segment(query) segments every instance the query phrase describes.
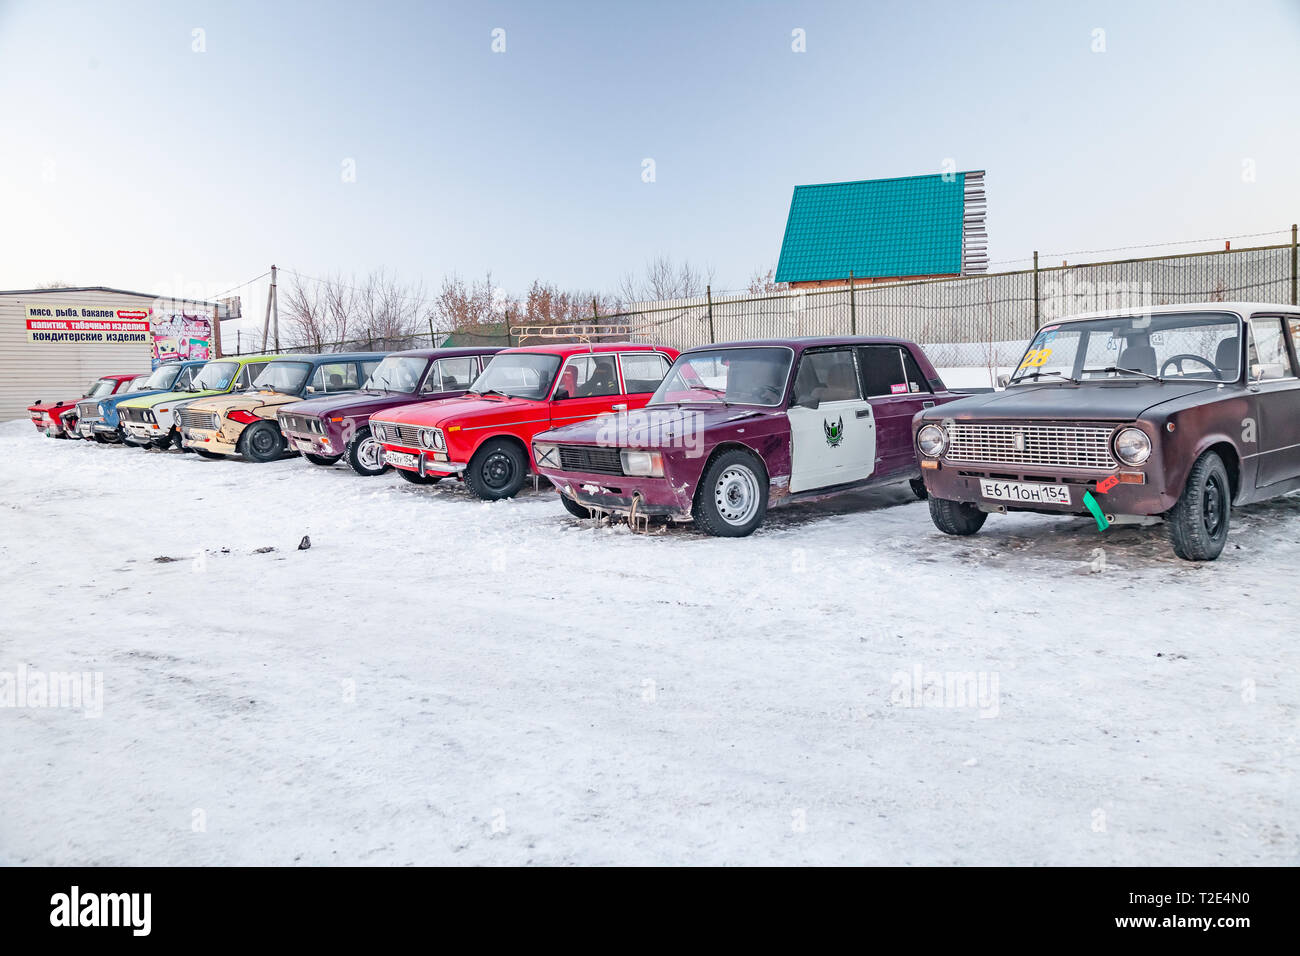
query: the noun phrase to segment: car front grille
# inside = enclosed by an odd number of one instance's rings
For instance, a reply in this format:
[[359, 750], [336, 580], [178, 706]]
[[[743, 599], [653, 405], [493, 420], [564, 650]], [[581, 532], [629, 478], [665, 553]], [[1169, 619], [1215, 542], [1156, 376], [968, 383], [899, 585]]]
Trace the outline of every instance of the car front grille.
[[284, 413], [278, 416], [283, 430], [301, 434], [323, 434], [323, 424], [319, 418], [310, 418], [303, 416]]
[[559, 450], [562, 471], [567, 471], [618, 475], [624, 475], [619, 449], [591, 446], [574, 446], [560, 445]]
[[99, 417], [98, 408], [98, 402], [91, 401], [78, 403], [77, 408], [77, 415], [79, 419], [90, 419]]
[[421, 448], [418, 435], [420, 427], [386, 422], [375, 422], [383, 427], [385, 434], [382, 440], [384, 443], [417, 449]]
[[218, 426], [218, 417], [216, 413], [193, 411], [187, 408], [182, 408], [179, 413], [179, 420], [182, 427], [188, 429], [215, 430]]
[[956, 422], [948, 427], [949, 444], [944, 456], [952, 462], [981, 463], [1110, 470], [1118, 467], [1109, 447], [1115, 427], [1103, 425], [1065, 426], [1030, 424], [980, 424]]

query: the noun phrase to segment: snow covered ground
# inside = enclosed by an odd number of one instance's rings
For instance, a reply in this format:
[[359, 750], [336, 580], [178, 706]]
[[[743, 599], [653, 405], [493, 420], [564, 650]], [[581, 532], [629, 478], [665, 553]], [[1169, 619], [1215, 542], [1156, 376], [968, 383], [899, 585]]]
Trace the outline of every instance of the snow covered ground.
[[4, 674], [86, 672], [102, 676], [102, 716], [51, 706], [0, 707], [0, 864], [790, 863], [1293, 864], [1300, 861], [1300, 691], [1296, 588], [1300, 573], [1300, 497], [1237, 511], [1230, 545], [1218, 563], [1197, 566], [1174, 559], [1161, 528], [1096, 530], [1090, 521], [994, 516], [977, 538], [945, 539], [904, 489], [887, 489], [779, 511], [749, 540], [712, 540], [681, 528], [650, 536], [575, 523], [549, 491], [489, 506], [453, 487], [415, 488], [391, 475], [369, 480], [295, 459], [267, 465], [44, 439], [25, 422], [0, 425], [0, 682]]

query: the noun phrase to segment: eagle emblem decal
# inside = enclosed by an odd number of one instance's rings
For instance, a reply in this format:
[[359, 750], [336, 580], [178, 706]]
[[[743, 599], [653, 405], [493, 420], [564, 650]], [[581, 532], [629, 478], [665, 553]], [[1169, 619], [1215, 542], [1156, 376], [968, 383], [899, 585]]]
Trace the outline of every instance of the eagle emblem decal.
[[829, 447], [838, 447], [844, 440], [843, 419], [841, 415], [835, 425], [824, 419], [823, 425], [826, 441]]

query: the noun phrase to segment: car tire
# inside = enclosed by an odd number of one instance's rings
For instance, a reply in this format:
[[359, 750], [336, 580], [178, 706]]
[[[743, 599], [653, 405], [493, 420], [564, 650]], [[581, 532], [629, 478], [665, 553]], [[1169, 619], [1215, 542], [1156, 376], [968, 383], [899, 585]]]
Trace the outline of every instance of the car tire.
[[341, 460], [342, 456], [323, 456], [304, 452], [303, 455], [307, 460], [316, 465], [326, 467], [332, 466]]
[[96, 443], [103, 444], [112, 444], [114, 443], [113, 439], [105, 435], [94, 433], [93, 437]]
[[527, 479], [528, 467], [527, 455], [516, 445], [507, 439], [494, 439], [484, 443], [471, 459], [464, 475], [465, 484], [473, 496], [490, 501], [514, 497], [523, 487]]
[[251, 461], [262, 463], [280, 458], [285, 452], [285, 442], [277, 427], [269, 422], [257, 422], [246, 427], [241, 435], [237, 446], [244, 457]]
[[416, 472], [398, 468], [400, 469], [395, 469], [401, 478], [410, 483], [418, 485], [430, 485], [438, 483], [442, 480], [443, 475], [426, 475], [422, 476]]
[[564, 507], [571, 515], [581, 519], [589, 519], [594, 515], [592, 511], [560, 492], [559, 496]]
[[716, 456], [705, 470], [696, 491], [692, 514], [695, 527], [705, 534], [722, 537], [743, 537], [752, 534], [764, 520], [768, 503], [769, 479], [762, 461], [748, 451], [733, 449]]
[[914, 478], [909, 480], [909, 485], [914, 496], [919, 500], [927, 500], [929, 496], [923, 478]]
[[359, 429], [347, 446], [345, 456], [349, 465], [356, 474], [368, 477], [380, 475], [393, 467], [384, 463], [382, 445], [372, 437], [369, 427]]
[[945, 534], [957, 536], [973, 535], [981, 529], [987, 518], [987, 513], [972, 504], [929, 496], [928, 501], [932, 521], [936, 528]]
[[1231, 487], [1226, 468], [1220, 456], [1212, 451], [1204, 454], [1194, 463], [1183, 491], [1177, 503], [1166, 515], [1173, 550], [1180, 559], [1191, 561], [1208, 561], [1217, 559], [1226, 545], [1231, 515]]

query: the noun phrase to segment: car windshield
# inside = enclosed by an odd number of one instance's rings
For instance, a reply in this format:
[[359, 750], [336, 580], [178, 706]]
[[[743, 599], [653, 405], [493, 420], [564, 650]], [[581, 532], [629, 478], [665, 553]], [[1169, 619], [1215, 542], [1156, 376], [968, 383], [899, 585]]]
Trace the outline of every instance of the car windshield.
[[406, 393], [413, 393], [428, 362], [426, 358], [407, 356], [388, 356], [376, 367], [365, 384], [364, 388]]
[[149, 380], [150, 377], [140, 376], [133, 380], [127, 388], [127, 392], [141, 392], [150, 389]]
[[1011, 380], [1011, 384], [1046, 382], [1065, 379], [1083, 382], [1118, 378], [1231, 382], [1239, 379], [1241, 360], [1241, 322], [1234, 314], [1209, 312], [1190, 312], [1124, 316], [1047, 325], [1037, 333]]
[[276, 361], [268, 364], [253, 382], [253, 389], [271, 390], [288, 394], [298, 394], [302, 389], [312, 368], [310, 362], [290, 361]]
[[238, 370], [238, 362], [208, 362], [194, 379], [191, 390], [198, 391], [213, 390], [222, 391], [228, 388]]
[[148, 389], [170, 390], [177, 379], [180, 367], [173, 364], [159, 366], [147, 379], [137, 379], [136, 382], [144, 382], [141, 390]]
[[112, 394], [116, 383], [114, 379], [100, 379], [92, 382], [83, 396], [85, 398], [97, 398]]
[[793, 354], [791, 349], [783, 347], [752, 347], [711, 349], [681, 354], [650, 400], [650, 405], [692, 403], [745, 404], [775, 406], [782, 402]]
[[484, 394], [493, 393], [514, 397], [537, 400], [543, 399], [547, 394], [561, 362], [560, 355], [537, 353], [503, 353], [494, 356], [488, 366], [475, 380], [470, 389], [471, 393]]

